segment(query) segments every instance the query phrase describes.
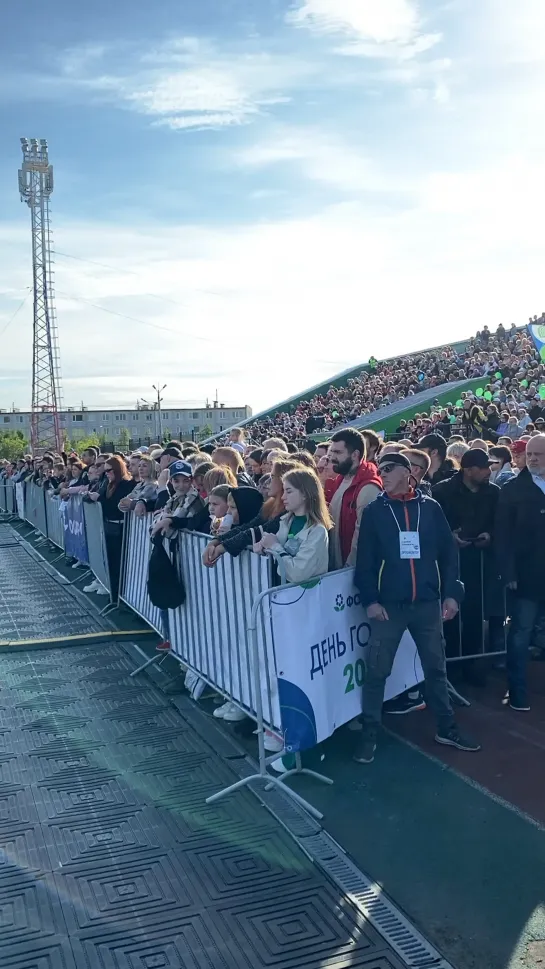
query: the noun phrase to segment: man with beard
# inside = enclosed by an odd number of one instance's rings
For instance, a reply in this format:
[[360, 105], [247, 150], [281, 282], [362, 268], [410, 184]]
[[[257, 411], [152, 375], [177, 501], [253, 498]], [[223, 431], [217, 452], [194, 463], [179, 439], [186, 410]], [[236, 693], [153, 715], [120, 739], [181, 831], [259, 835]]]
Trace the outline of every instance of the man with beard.
[[382, 483], [375, 465], [366, 460], [366, 443], [361, 433], [353, 429], [343, 429], [333, 435], [329, 449], [332, 470], [336, 472], [337, 477], [328, 482], [327, 496], [329, 503], [329, 510], [334, 523], [334, 528], [330, 535], [330, 568], [335, 570], [354, 565], [356, 561], [359, 529], [363, 509], [376, 498], [382, 489]]

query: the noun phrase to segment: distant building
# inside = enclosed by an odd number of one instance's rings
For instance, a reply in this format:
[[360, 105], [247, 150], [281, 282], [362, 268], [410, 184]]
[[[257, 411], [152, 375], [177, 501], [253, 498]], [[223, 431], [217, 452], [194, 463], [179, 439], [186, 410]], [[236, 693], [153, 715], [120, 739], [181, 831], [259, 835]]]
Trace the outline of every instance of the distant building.
[[[90, 409], [84, 406], [80, 408], [67, 408], [61, 412], [61, 428], [65, 431], [67, 439], [85, 438], [95, 433], [100, 439], [114, 442], [128, 432], [131, 440], [156, 440], [168, 430], [168, 436], [177, 439], [197, 439], [220, 433], [252, 416], [252, 409], [247, 406], [226, 407], [218, 402], [202, 407], [172, 407], [161, 411], [161, 433], [159, 429], [159, 415], [156, 408], [144, 404], [135, 409], [121, 408]], [[25, 437], [29, 437], [31, 412], [16, 409], [8, 410], [0, 408], [0, 431], [22, 431]]]

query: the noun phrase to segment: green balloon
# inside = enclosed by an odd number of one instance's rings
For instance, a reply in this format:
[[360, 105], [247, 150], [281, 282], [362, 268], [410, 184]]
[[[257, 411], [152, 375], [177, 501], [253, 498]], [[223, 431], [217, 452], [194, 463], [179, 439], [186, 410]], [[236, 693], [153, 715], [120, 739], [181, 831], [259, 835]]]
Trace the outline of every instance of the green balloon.
[[520, 382], [521, 386], [525, 388], [528, 387], [528, 380], [525, 379]]
[[475, 392], [477, 397], [482, 397], [484, 392], [483, 388], [478, 388]]
[[489, 401], [492, 400], [492, 393], [489, 391], [485, 391], [484, 396], [485, 399]]
[[539, 388], [539, 393], [541, 397], [541, 398], [545, 400], [545, 384], [541, 384]]
[[495, 373], [495, 378], [498, 379], [502, 379], [502, 373], [499, 371]]
[[463, 402], [462, 399], [460, 399], [456, 401], [456, 405], [455, 406], [459, 408], [463, 406]]

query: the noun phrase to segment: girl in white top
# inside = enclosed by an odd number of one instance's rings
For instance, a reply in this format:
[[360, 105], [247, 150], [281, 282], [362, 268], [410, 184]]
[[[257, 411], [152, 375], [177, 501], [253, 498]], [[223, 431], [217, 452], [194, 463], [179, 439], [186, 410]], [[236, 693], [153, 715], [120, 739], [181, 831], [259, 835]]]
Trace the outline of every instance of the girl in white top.
[[328, 571], [328, 533], [332, 526], [332, 522], [328, 512], [322, 487], [316, 473], [310, 469], [302, 468], [286, 473], [283, 477], [283, 502], [287, 513], [281, 520], [279, 531], [276, 535], [266, 533], [258, 543], [253, 546], [254, 551], [261, 554], [268, 553], [281, 560], [283, 565], [287, 582], [301, 583]]

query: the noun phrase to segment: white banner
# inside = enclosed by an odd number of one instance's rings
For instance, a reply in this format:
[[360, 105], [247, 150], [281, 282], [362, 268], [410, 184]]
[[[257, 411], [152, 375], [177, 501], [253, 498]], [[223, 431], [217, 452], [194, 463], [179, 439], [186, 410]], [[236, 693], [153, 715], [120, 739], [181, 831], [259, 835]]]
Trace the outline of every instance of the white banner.
[[[361, 690], [365, 674], [365, 651], [369, 640], [370, 628], [365, 611], [359, 603], [359, 595], [353, 584], [354, 570], [342, 570], [305, 585], [276, 591], [271, 597], [271, 612], [275, 646], [282, 725], [286, 749], [292, 751], [308, 749], [331, 735], [337, 728], [362, 713]], [[423, 681], [424, 677], [414, 641], [406, 631], [399, 646], [392, 672], [386, 684], [385, 699], [390, 699]]]
[[24, 482], [16, 482], [16, 498], [17, 514], [19, 518], [23, 521], [25, 520], [25, 497]]

